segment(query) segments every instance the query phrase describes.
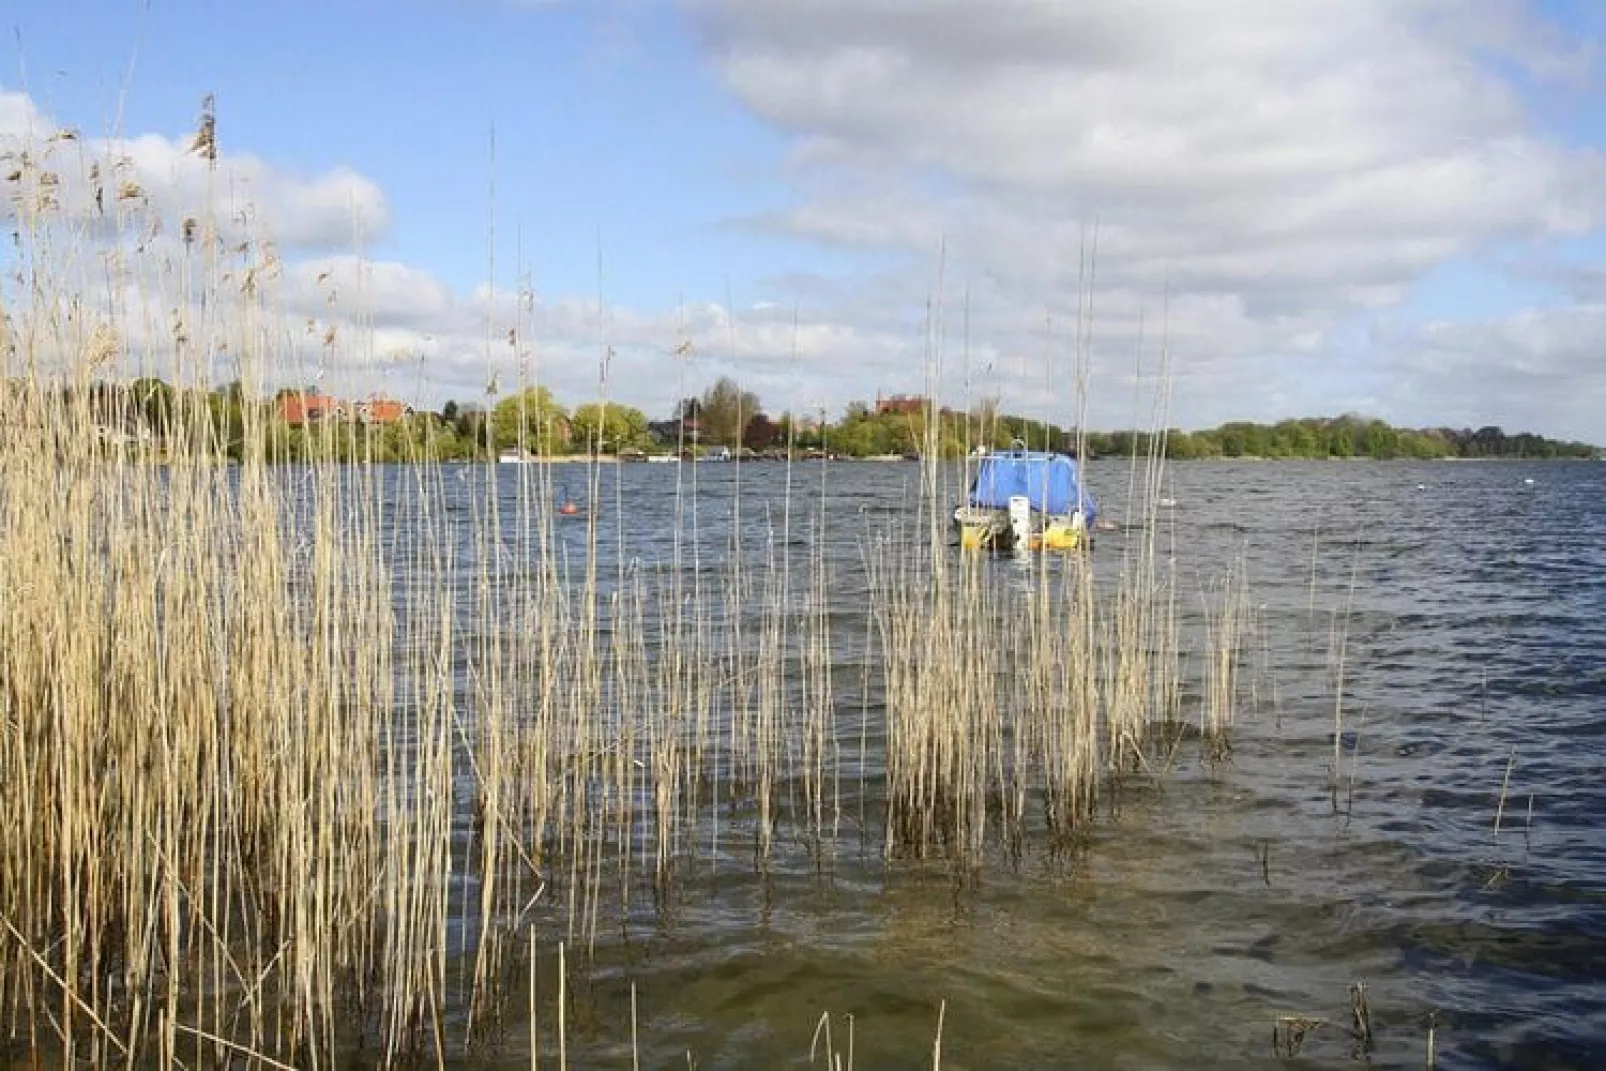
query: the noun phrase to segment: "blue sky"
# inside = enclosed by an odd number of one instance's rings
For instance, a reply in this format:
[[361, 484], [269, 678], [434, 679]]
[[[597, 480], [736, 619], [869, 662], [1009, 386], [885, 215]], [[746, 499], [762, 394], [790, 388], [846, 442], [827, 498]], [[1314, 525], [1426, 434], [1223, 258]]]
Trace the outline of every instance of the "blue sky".
[[[1600, 78], [1601, 9], [1582, 0], [1358, 0], [1340, 9], [1312, 0], [1222, 0], [1204, 13], [1183, 0], [1107, 5], [1028, 0], [684, 0], [454, 0], [272, 5], [67, 0], [13, 4], [0, 88], [46, 126], [73, 126], [94, 139], [151, 137], [137, 155], [160, 210], [186, 212], [183, 151], [205, 93], [216, 94], [223, 174], [247, 176], [285, 245], [284, 316], [343, 323], [342, 348], [286, 360], [268, 379], [304, 377], [309, 359], [347, 391], [390, 390], [424, 404], [479, 394], [490, 375], [537, 374], [572, 405], [596, 390], [600, 330], [616, 348], [608, 393], [656, 413], [725, 372], [756, 388], [770, 409], [836, 407], [877, 392], [999, 393], [1006, 408], [1060, 417], [1074, 414], [1077, 353], [1092, 363], [1091, 424], [1133, 424], [1133, 369], [1156, 368], [1166, 338], [1175, 425], [1360, 411], [1404, 424], [1502, 425], [1606, 443], [1606, 380], [1598, 340], [1606, 337], [1606, 117]], [[483, 293], [493, 253], [496, 290], [534, 285], [528, 357], [494, 346], [516, 313]], [[1073, 330], [1089, 280], [1079, 266], [1098, 228], [1089, 346]], [[361, 277], [366, 311], [347, 286], [333, 302], [319, 288]], [[945, 331], [934, 344], [925, 322], [932, 301]], [[696, 346], [690, 362], [667, 356], [683, 336]]]
[[686, 27], [669, 7], [642, 3], [611, 15], [591, 5], [474, 3], [240, 4], [71, 0], [25, 7], [19, 26], [32, 95], [50, 114], [70, 117], [87, 131], [110, 132], [127, 71], [122, 130], [179, 134], [191, 129], [203, 95], [216, 94], [223, 143], [303, 174], [350, 165], [379, 184], [392, 206], [392, 227], [368, 252], [422, 263], [454, 287], [469, 289], [485, 278], [491, 229], [491, 187], [495, 184], [497, 252], [511, 279], [520, 239], [541, 284], [566, 292], [595, 292], [598, 246], [614, 300], [673, 301], [679, 290], [723, 290], [725, 276], [748, 278], [765, 269], [765, 251], [725, 222], [777, 208], [783, 196], [769, 180], [785, 145], [721, 92], [713, 73], [701, 67]]

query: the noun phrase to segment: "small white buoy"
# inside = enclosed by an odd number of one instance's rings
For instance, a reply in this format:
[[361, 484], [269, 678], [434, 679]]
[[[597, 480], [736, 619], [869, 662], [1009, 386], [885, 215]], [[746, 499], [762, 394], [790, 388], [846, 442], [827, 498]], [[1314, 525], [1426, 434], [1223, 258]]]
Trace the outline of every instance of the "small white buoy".
[[1426, 485], [1421, 483], [1417, 484], [1417, 490], [1421, 491], [1426, 490]]
[[1524, 478], [1524, 485], [1533, 485], [1535, 481], [1531, 478]]

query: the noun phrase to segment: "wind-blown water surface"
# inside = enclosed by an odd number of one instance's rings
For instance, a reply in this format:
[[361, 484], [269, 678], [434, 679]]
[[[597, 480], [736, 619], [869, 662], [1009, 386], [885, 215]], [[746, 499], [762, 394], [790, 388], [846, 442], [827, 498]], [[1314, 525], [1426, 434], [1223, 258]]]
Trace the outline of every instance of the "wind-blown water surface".
[[[667, 901], [643, 904], [628, 927], [599, 937], [594, 979], [579, 984], [573, 1041], [594, 1059], [629, 1058], [629, 985], [638, 989], [641, 1049], [648, 1066], [683, 1065], [689, 1049], [701, 1067], [804, 1066], [819, 1016], [831, 1012], [834, 1046], [843, 1053], [851, 1014], [857, 1067], [916, 1066], [929, 1059], [943, 1001], [943, 1067], [1233, 1067], [1277, 1064], [1272, 1037], [1282, 1015], [1324, 1020], [1302, 1043], [1301, 1066], [1348, 1066], [1361, 1054], [1380, 1066], [1422, 1066], [1432, 1023], [1439, 1067], [1595, 1067], [1606, 1061], [1606, 663], [1606, 466], [1592, 464], [1280, 462], [1180, 464], [1168, 472], [1159, 546], [1176, 559], [1185, 634], [1196, 635], [1211, 584], [1241, 562], [1260, 626], [1227, 762], [1205, 763], [1196, 739], [1179, 740], [1171, 773], [1108, 792], [1092, 834], [1068, 849], [1041, 844], [974, 870], [884, 860], [873, 783], [882, 695], [870, 646], [865, 542], [889, 521], [918, 509], [918, 465], [797, 465], [787, 519], [782, 465], [701, 466], [683, 471], [682, 503], [696, 502], [696, 555], [686, 518], [680, 568], [724, 569], [734, 524], [755, 561], [777, 545], [824, 546], [831, 568], [836, 731], [843, 744], [840, 832], [823, 858], [786, 833], [762, 876], [744, 843], [728, 843], [680, 872]], [[672, 559], [676, 469], [626, 465], [603, 473], [595, 502], [580, 467], [552, 477], [597, 512], [602, 577], [616, 568], [622, 530], [627, 569], [659, 568]], [[1127, 517], [1125, 462], [1090, 466], [1105, 518]], [[1119, 571], [1138, 528], [1100, 534], [1094, 558], [1102, 579]], [[1368, 1054], [1351, 1030], [1351, 984], [1365, 983], [1374, 1037]], [[473, 511], [485, 469], [446, 482], [454, 510]], [[556, 537], [579, 569], [587, 548], [584, 522], [560, 522]], [[1001, 559], [987, 564], [991, 583], [1016, 584], [1032, 567]], [[1197, 718], [1198, 694], [1189, 688], [1183, 716]], [[505, 495], [516, 472], [495, 472]]]

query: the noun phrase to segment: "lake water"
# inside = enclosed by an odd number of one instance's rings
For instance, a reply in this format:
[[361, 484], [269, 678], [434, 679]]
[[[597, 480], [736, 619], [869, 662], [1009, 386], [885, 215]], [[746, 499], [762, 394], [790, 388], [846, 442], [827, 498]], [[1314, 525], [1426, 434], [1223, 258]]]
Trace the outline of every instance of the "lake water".
[[[1029, 848], [1016, 865], [988, 866], [959, 880], [947, 866], [885, 861], [874, 821], [855, 829], [856, 786], [828, 867], [783, 846], [765, 875], [734, 853], [684, 868], [672, 902], [599, 939], [594, 973], [577, 985], [570, 1054], [576, 1066], [629, 1064], [630, 985], [636, 986], [642, 1065], [714, 1067], [806, 1066], [819, 1017], [829, 1012], [835, 1050], [845, 1053], [850, 1015], [856, 1067], [929, 1067], [941, 1007], [943, 1068], [1281, 1066], [1273, 1034], [1284, 1015], [1324, 1021], [1303, 1038], [1298, 1066], [1423, 1067], [1431, 1031], [1439, 1068], [1606, 1067], [1606, 465], [1585, 463], [1194, 463], [1169, 469], [1159, 521], [1175, 554], [1185, 633], [1197, 625], [1209, 584], [1242, 561], [1260, 626], [1252, 699], [1237, 712], [1230, 762], [1209, 765], [1186, 744], [1171, 775], [1115, 795], [1072, 858]], [[868, 533], [916, 508], [921, 470], [916, 464], [798, 464], [793, 467], [791, 536], [832, 562], [833, 685], [842, 735], [879, 716], [882, 695], [862, 638], [870, 626], [863, 546]], [[621, 540], [633, 569], [667, 558], [677, 477], [695, 478], [701, 565], [719, 567], [735, 524], [756, 556], [782, 524], [785, 466], [781, 465], [624, 466], [602, 473], [598, 536], [608, 573]], [[1126, 517], [1127, 463], [1093, 463], [1089, 481], [1107, 519]], [[592, 504], [583, 466], [553, 467], [551, 495]], [[1099, 535], [1094, 568], [1114, 572], [1136, 528]], [[1352, 1031], [1352, 984], [1364, 983], [1374, 1036], [1367, 1052]], [[515, 1027], [505, 1048], [480, 1053], [472, 1066], [528, 1066]], [[1337, 789], [1331, 787], [1340, 643], [1344, 715]], [[585, 551], [583, 522], [556, 532], [577, 562]], [[484, 469], [446, 486], [466, 506]], [[1022, 567], [1004, 559], [986, 566], [1003, 585]], [[505, 494], [521, 470], [503, 465], [494, 475]]]

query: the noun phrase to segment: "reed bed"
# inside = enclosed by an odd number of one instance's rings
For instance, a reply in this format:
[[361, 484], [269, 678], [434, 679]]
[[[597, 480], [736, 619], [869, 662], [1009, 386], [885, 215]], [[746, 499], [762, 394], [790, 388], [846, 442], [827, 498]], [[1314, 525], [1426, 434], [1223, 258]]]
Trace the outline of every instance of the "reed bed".
[[[423, 438], [405, 466], [375, 466], [371, 435], [355, 423], [321, 427], [317, 462], [270, 465], [274, 427], [255, 400], [309, 354], [275, 329], [272, 246], [254, 238], [229, 247], [212, 219], [162, 220], [130, 189], [99, 200], [109, 245], [91, 245], [42, 177], [71, 158], [67, 143], [28, 160], [13, 200], [18, 256], [0, 295], [6, 384], [0, 408], [0, 776], [11, 803], [0, 817], [0, 1051], [55, 1052], [63, 1064], [206, 1064], [234, 1059], [306, 1067], [451, 1058], [523, 1025], [561, 1024], [568, 1004], [536, 1008], [536, 950], [560, 948], [568, 966], [595, 958], [600, 937], [651, 920], [692, 865], [763, 874], [780, 865], [828, 870], [841, 851], [978, 868], [1084, 832], [1112, 778], [1151, 774], [1183, 703], [1176, 581], [1158, 540], [1159, 453], [1133, 470], [1137, 539], [1107, 566], [1104, 553], [1017, 564], [959, 554], [945, 525], [962, 477], [929, 447], [916, 508], [859, 540], [869, 592], [844, 595], [835, 584], [828, 469], [786, 465], [779, 508], [707, 501], [693, 465], [677, 467], [674, 511], [652, 557], [601, 536], [601, 473], [589, 471], [591, 513], [577, 522], [554, 517], [550, 466], [439, 465]], [[1241, 577], [1231, 579], [1212, 622], [1203, 721], [1210, 735], [1227, 731], [1242, 650]], [[143, 373], [186, 386], [153, 427], [116, 388]], [[317, 325], [312, 358], [333, 368], [371, 344]], [[843, 701], [837, 652], [863, 651], [862, 697]], [[713, 508], [728, 531], [722, 546], [705, 538]], [[151, 438], [130, 444], [107, 432], [137, 426]], [[242, 404], [220, 421], [218, 398]]]

